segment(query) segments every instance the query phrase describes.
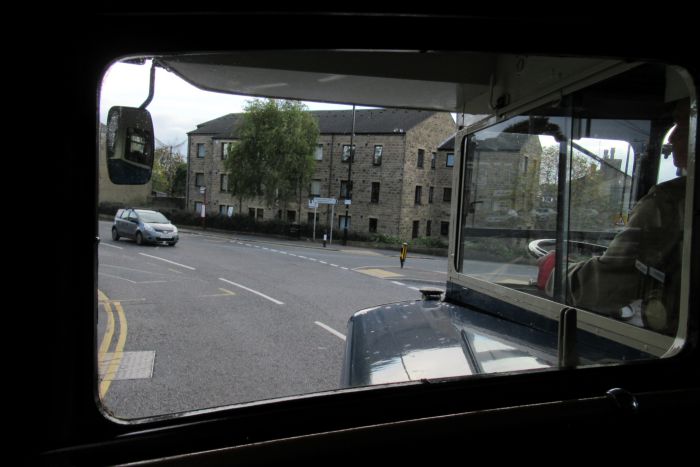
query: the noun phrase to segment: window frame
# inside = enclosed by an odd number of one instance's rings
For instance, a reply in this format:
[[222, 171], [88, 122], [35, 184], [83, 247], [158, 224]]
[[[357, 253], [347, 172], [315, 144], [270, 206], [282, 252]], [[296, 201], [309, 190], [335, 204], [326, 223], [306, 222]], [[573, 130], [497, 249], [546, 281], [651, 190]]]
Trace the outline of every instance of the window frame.
[[[373, 161], [372, 164], [374, 166], [381, 166], [382, 164], [383, 150], [383, 145], [374, 145]], [[379, 150], [379, 153], [376, 152]]]
[[353, 164], [355, 161], [354, 157], [356, 152], [356, 144], [352, 144], [352, 149], [350, 144], [342, 144], [341, 157], [341, 163], [348, 163], [352, 160]]
[[[455, 159], [455, 169], [453, 173], [453, 187], [458, 193], [457, 203], [452, 203], [452, 219], [457, 221], [449, 228], [450, 244], [449, 255], [453, 260], [448, 262], [448, 282], [460, 287], [491, 297], [508, 305], [515, 306], [555, 322], [560, 322], [565, 309], [575, 309], [577, 313], [578, 330], [585, 331], [657, 357], [666, 357], [675, 355], [680, 351], [687, 336], [688, 310], [686, 305], [688, 295], [687, 285], [681, 287], [679, 318], [679, 326], [676, 336], [666, 336], [648, 329], [638, 327], [580, 308], [548, 300], [503, 286], [475, 278], [460, 272], [463, 255], [461, 237], [464, 212], [464, 187], [467, 171], [466, 156], [468, 139], [474, 133], [501, 123], [542, 106], [543, 98], [524, 105], [506, 115], [488, 117], [469, 126], [457, 133], [455, 142], [459, 142], [459, 157]], [[684, 223], [683, 257], [688, 258], [692, 236], [692, 220], [688, 217], [693, 208], [692, 196], [686, 196], [685, 215]], [[559, 99], [568, 96], [629, 69], [621, 64], [609, 75], [591, 80], [584, 80], [568, 88], [566, 93], [559, 92]], [[690, 261], [683, 261], [681, 274], [683, 283], [688, 283]], [[697, 126], [697, 116], [691, 112], [690, 127]], [[691, 143], [688, 157], [694, 160], [695, 154]], [[688, 166], [692, 166], [690, 160]]]
[[[371, 204], [377, 204], [379, 203], [381, 184], [380, 182], [371, 182], [370, 201]], [[375, 189], [376, 186], [376, 191]]]
[[[81, 241], [56, 252], [55, 265], [71, 280], [56, 280], [57, 298], [76, 303], [76, 313], [50, 316], [41, 332], [66, 337], [61, 345], [53, 348], [54, 338], [40, 343], [50, 369], [66, 376], [63, 384], [53, 384], [44, 403], [38, 404], [32, 390], [19, 399], [27, 419], [45, 419], [44, 433], [28, 451], [28, 455], [50, 464], [81, 463], [132, 463], [148, 458], [191, 455], [195, 463], [204, 451], [207, 460], [236, 459], [236, 451], [259, 461], [289, 453], [303, 459], [316, 457], [318, 446], [328, 446], [329, 435], [336, 441], [328, 450], [342, 455], [351, 443], [361, 454], [385, 445], [387, 438], [417, 440], [427, 443], [457, 440], [466, 433], [478, 440], [497, 438], [503, 422], [517, 428], [535, 425], [541, 428], [536, 435], [526, 433], [517, 443], [555, 438], [574, 448], [595, 420], [580, 413], [604, 414], [610, 420], [651, 427], [647, 414], [651, 411], [658, 426], [679, 426], [688, 416], [687, 390], [691, 382], [686, 373], [697, 369], [698, 353], [695, 345], [679, 360], [627, 366], [622, 370], [591, 368], [562, 372], [538, 372], [529, 374], [441, 381], [436, 384], [423, 382], [322, 395], [205, 410], [161, 419], [124, 423], [99, 410], [91, 385], [94, 369], [94, 327], [84, 324], [95, 319], [95, 302], [84, 283], [92, 280], [97, 288], [96, 272], [90, 278], [96, 253], [84, 255]], [[85, 22], [89, 34], [91, 29], [110, 30], [102, 44], [83, 51], [69, 47], [63, 49], [90, 64], [80, 79], [61, 79], [58, 88], [66, 95], [81, 96], [71, 103], [77, 110], [58, 124], [61, 129], [80, 133], [75, 143], [88, 155], [94, 138], [94, 93], [83, 92], [87, 81], [99, 84], [97, 73], [118, 53], [130, 54], [143, 39], [150, 50], [172, 50], [172, 45], [156, 35], [144, 35], [149, 25], [165, 26], [172, 22], [193, 28], [194, 36], [205, 38], [205, 27], [222, 31], [228, 18], [210, 15], [198, 27], [194, 18], [174, 18], [166, 14], [143, 17], [136, 13], [129, 21], [144, 28], [123, 28], [123, 14]], [[621, 38], [572, 37], [569, 51], [580, 56], [597, 54], [604, 42], [606, 55], [637, 60], [645, 44], [652, 44], [655, 57], [696, 66], [697, 58], [674, 51], [668, 35], [640, 36], [641, 46], [632, 47], [623, 38], [656, 25], [649, 19], [634, 23], [621, 21]], [[422, 18], [417, 25], [423, 30], [463, 30], [488, 31], [494, 20], [439, 16], [433, 20]], [[372, 17], [373, 30], [380, 36], [376, 44], [393, 43], [390, 34], [416, 26], [414, 17], [408, 25], [398, 15], [383, 23]], [[311, 28], [319, 24], [327, 31], [340, 30], [357, 23], [354, 15], [303, 18], [299, 20]], [[87, 209], [98, 209], [94, 190], [67, 186], [58, 197]], [[632, 402], [642, 392], [642, 410], [628, 418], [630, 406], [621, 404], [620, 392], [603, 395], [613, 385], [621, 385]], [[581, 25], [581, 18], [561, 15], [543, 20], [532, 14], [532, 32], [537, 36], [554, 22], [561, 25], [571, 18]], [[58, 173], [71, 176], [73, 151], [62, 148], [52, 164]], [[691, 24], [678, 15], [672, 17], [683, 44], [697, 35]], [[503, 27], [499, 47], [514, 49], [518, 28]], [[563, 416], [572, 415], [572, 432], [567, 432], [565, 440], [557, 431]], [[686, 440], [688, 432], [672, 429], [659, 442]], [[697, 262], [694, 258], [690, 302], [697, 306]], [[35, 371], [26, 384], [39, 387], [46, 382], [46, 373]], [[562, 48], [550, 42], [537, 40], [545, 52], [561, 53]], [[271, 16], [273, 25], [284, 31], [289, 17]], [[626, 441], [637, 435], [616, 431]], [[216, 49], [223, 45], [210, 41], [207, 46]], [[528, 53], [528, 47], [516, 47], [518, 53]], [[697, 79], [697, 67], [687, 67]], [[265, 16], [248, 18], [261, 23]], [[61, 43], [67, 42], [60, 34], [55, 37]]]

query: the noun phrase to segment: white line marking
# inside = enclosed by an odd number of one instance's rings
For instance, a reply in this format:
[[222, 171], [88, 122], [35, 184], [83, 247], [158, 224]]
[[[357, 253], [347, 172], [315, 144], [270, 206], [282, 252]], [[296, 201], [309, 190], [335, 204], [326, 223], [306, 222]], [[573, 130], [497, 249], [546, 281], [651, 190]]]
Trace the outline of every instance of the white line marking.
[[324, 264], [329, 264], [325, 261], [319, 260], [319, 263]]
[[341, 269], [345, 270], [349, 270], [349, 268], [347, 267], [342, 267], [341, 265]]
[[279, 305], [284, 305], [284, 303], [255, 290], [249, 288], [237, 283], [228, 280], [223, 278], [219, 278], [219, 280], [235, 286], [248, 291], [262, 297]]
[[106, 246], [117, 249], [123, 250], [123, 247], [121, 247], [113, 245], [106, 243], [100, 242], [99, 245], [102, 246]]
[[420, 289], [416, 287], [410, 286], [408, 288], [413, 290], [420, 291]]
[[335, 267], [340, 267], [336, 264], [331, 263], [330, 266]]
[[343, 340], [344, 341], [346, 340], [346, 336], [321, 322], [317, 321], [313, 322], [319, 326], [336, 336]]
[[403, 286], [407, 285], [406, 284], [396, 281], [390, 281], [393, 283], [397, 285]]
[[197, 270], [193, 267], [189, 266], [178, 263], [162, 258], [142, 253], [138, 253], [141, 255], [151, 258], [159, 260], [182, 267], [192, 270]]

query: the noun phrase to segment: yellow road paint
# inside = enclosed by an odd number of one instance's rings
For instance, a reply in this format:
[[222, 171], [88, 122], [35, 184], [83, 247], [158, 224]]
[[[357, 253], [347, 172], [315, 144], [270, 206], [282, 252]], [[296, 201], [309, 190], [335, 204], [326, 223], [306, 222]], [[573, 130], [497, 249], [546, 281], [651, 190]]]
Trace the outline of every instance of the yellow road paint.
[[373, 268], [367, 269], [358, 269], [355, 271], [375, 277], [382, 278], [390, 278], [403, 277], [403, 275], [395, 273], [381, 269]]
[[110, 303], [106, 301], [104, 302], [105, 310], [107, 317], [107, 323], [105, 333], [98, 351], [98, 362], [102, 362], [105, 354], [108, 350], [113, 336], [114, 330], [114, 318]]
[[373, 251], [367, 250], [340, 250], [340, 252], [347, 253], [370, 256], [381, 256], [381, 254]]
[[[100, 345], [98, 352], [98, 364], [104, 365], [108, 365], [99, 385], [99, 395], [100, 399], [104, 399], [117, 372], [122, 358], [128, 330], [128, 326], [123, 308], [119, 301], [110, 301], [108, 297], [98, 289], [98, 298], [103, 303], [108, 320], [104, 337]], [[111, 355], [111, 359], [106, 356], [112, 340], [115, 328], [115, 322], [111, 304], [113, 304], [116, 310], [119, 321], [119, 336], [114, 351]]]

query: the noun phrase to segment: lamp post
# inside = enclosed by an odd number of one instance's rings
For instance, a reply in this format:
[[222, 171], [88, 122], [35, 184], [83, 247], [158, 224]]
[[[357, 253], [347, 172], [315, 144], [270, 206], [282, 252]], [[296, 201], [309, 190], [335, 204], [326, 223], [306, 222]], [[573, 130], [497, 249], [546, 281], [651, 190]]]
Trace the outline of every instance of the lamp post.
[[345, 217], [343, 241], [343, 245], [347, 245], [348, 224], [349, 218], [349, 203], [352, 199], [352, 185], [351, 174], [352, 164], [354, 157], [354, 141], [355, 119], [355, 105], [353, 105], [352, 122], [352, 127], [350, 145], [350, 154], [348, 168], [348, 178], [346, 187], [345, 213]]

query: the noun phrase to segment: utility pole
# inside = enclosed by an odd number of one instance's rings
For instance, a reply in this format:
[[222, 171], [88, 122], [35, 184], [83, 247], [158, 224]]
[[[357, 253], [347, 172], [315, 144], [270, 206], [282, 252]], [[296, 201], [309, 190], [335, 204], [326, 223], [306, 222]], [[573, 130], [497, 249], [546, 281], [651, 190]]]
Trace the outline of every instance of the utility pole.
[[355, 152], [354, 147], [355, 116], [355, 105], [353, 105], [352, 122], [352, 127], [350, 145], [350, 157], [348, 167], [348, 176], [346, 193], [345, 208], [345, 219], [344, 228], [343, 245], [347, 245], [347, 240], [349, 217], [349, 206], [348, 201], [352, 201], [352, 189], [351, 170]]

